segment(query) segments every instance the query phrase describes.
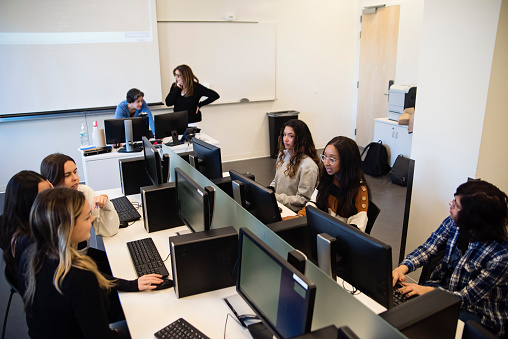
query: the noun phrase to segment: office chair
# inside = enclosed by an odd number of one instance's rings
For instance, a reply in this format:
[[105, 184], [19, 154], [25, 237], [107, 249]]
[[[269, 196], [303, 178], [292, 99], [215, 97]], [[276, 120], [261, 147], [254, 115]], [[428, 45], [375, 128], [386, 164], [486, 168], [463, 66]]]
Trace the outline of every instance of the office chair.
[[14, 293], [19, 293], [17, 286], [14, 279], [8, 273], [5, 269], [4, 274], [4, 275], [10, 287], [10, 295], [8, 301], [4, 319], [2, 334], [2, 339], [6, 338], [5, 337], [5, 333], [8, 316], [9, 311], [12, 299]]
[[370, 235], [372, 229], [375, 221], [380, 213], [380, 209], [371, 201], [369, 201], [369, 206], [367, 211], [367, 215], [368, 219], [366, 227], [365, 232], [366, 233]]
[[469, 320], [465, 323], [462, 335], [462, 339], [494, 339], [498, 338], [496, 335], [491, 332], [475, 321], [473, 320]]

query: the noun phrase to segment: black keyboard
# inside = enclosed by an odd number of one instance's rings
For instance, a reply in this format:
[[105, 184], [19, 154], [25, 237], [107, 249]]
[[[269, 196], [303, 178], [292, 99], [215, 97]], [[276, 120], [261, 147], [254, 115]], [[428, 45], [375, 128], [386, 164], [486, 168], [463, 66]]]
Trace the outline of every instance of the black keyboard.
[[180, 318], [154, 334], [156, 338], [160, 339], [173, 338], [189, 338], [210, 339], [185, 320], [182, 318]]
[[414, 296], [408, 297], [407, 295], [399, 293], [397, 290], [402, 287], [404, 286], [397, 282], [393, 289], [393, 302], [394, 306], [400, 305], [401, 304], [416, 297], [418, 296]]
[[127, 242], [127, 246], [138, 277], [148, 274], [152, 274], [153, 273], [161, 275], [166, 278], [169, 274], [152, 239], [150, 238], [143, 239]]
[[126, 196], [120, 196], [122, 197], [111, 199], [111, 200], [118, 215], [121, 222], [129, 222], [137, 220], [141, 218], [140, 214], [128, 199]]

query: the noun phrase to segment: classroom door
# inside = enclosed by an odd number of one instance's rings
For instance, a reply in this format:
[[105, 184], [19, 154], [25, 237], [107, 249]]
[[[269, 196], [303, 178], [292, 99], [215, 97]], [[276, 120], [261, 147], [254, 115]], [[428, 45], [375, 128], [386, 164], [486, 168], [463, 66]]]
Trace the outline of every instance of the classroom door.
[[356, 141], [358, 145], [364, 147], [373, 140], [374, 132], [374, 119], [388, 116], [388, 82], [395, 79], [400, 5], [378, 8], [375, 14], [362, 15], [361, 26], [359, 74], [356, 131]]

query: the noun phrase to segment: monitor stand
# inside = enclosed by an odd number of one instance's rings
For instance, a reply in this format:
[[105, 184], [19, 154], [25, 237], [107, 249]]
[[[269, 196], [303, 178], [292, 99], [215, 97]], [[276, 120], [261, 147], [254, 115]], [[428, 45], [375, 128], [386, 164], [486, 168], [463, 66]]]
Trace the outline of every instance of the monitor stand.
[[274, 337], [273, 333], [269, 331], [269, 329], [261, 322], [253, 324], [252, 324], [247, 327], [253, 339], [273, 339]]
[[172, 130], [171, 133], [172, 141], [171, 141], [167, 143], [166, 142], [166, 146], [170, 146], [168, 147], [179, 145], [184, 143], [180, 141], [178, 139], [178, 134], [177, 130]]

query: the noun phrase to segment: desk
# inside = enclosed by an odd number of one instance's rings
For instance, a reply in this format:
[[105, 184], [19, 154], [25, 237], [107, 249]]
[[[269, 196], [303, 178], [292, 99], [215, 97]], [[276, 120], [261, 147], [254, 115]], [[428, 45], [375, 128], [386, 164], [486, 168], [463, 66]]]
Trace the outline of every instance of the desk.
[[[221, 299], [236, 294], [235, 286], [227, 288], [178, 299], [173, 288], [157, 291], [129, 292], [118, 292], [132, 338], [153, 338], [153, 334], [178, 318], [184, 318], [210, 338], [223, 338], [224, 326], [229, 309]], [[126, 244], [129, 241], [150, 237], [152, 238], [162, 258], [165, 259], [169, 253], [169, 244], [168, 237], [176, 235], [176, 232], [187, 230], [186, 226], [150, 233], [145, 232], [142, 219], [127, 228], [120, 229], [117, 235], [103, 238], [105, 247], [112, 270], [114, 276], [131, 280], [137, 278]], [[236, 322], [232, 315], [228, 320], [226, 338], [251, 338], [249, 332]], [[120, 189], [102, 191], [111, 198], [117, 197], [121, 195]], [[171, 261], [169, 257], [165, 263], [169, 272], [171, 272]], [[140, 195], [128, 196], [133, 201], [140, 201]], [[195, 278], [199, 278], [198, 273]]]
[[[84, 156], [82, 151], [82, 160], [84, 171], [84, 177], [85, 183], [96, 191], [116, 188], [121, 187], [121, 183], [119, 167], [119, 160], [124, 159], [129, 159], [139, 157], [143, 157], [143, 152], [119, 153], [116, 148], [111, 151], [113, 152], [88, 156]], [[192, 144], [183, 143], [183, 144], [171, 147], [176, 153], [192, 152], [193, 148]], [[195, 137], [218, 147], [220, 146], [219, 141], [218, 141], [203, 133], [198, 133]], [[163, 138], [163, 142], [169, 142], [171, 138]]]

